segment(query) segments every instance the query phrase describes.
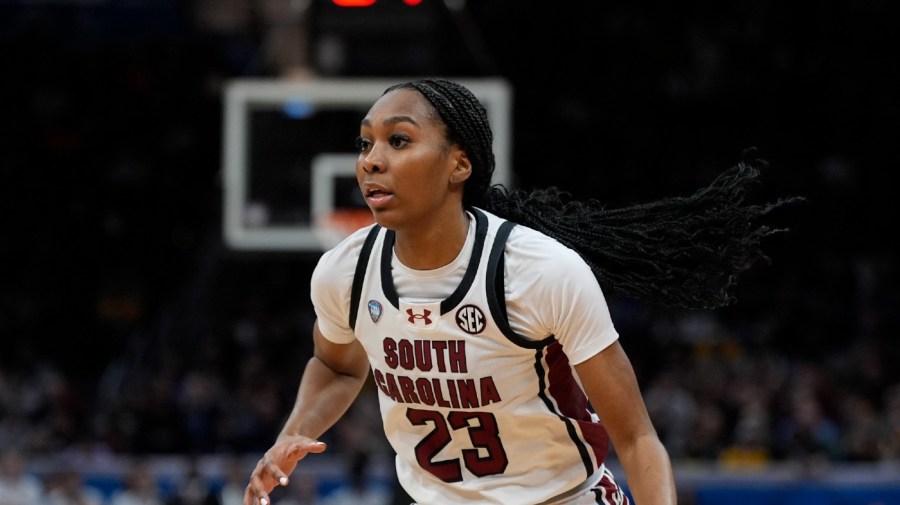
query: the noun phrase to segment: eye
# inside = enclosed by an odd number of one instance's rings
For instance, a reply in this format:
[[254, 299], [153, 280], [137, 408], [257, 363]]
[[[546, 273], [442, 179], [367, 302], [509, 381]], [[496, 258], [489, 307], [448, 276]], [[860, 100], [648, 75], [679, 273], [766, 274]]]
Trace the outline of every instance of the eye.
[[355, 139], [355, 146], [358, 151], [363, 152], [369, 149], [371, 145], [370, 141], [360, 136]]
[[405, 146], [409, 142], [409, 138], [403, 134], [393, 134], [389, 136], [388, 141], [391, 146], [395, 148], [401, 148]]

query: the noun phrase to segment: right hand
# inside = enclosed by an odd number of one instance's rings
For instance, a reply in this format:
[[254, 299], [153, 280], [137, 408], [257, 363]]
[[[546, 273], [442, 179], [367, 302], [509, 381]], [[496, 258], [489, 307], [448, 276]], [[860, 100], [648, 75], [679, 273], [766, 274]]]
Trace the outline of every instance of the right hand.
[[289, 482], [288, 477], [294, 470], [300, 460], [310, 453], [323, 453], [326, 449], [326, 444], [304, 436], [283, 436], [264, 454], [257, 464], [250, 477], [250, 481], [245, 490], [243, 505], [271, 505], [270, 493], [277, 485], [286, 486]]

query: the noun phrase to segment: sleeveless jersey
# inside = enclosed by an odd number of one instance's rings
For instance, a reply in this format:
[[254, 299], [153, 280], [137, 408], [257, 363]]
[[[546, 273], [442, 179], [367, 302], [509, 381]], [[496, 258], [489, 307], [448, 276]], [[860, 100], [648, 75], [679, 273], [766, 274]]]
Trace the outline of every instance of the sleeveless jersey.
[[475, 208], [475, 239], [462, 281], [445, 299], [409, 300], [398, 295], [392, 275], [394, 232], [372, 225], [360, 250], [350, 292], [349, 326], [368, 354], [378, 395], [385, 434], [396, 454], [397, 474], [402, 486], [418, 503], [430, 505], [469, 503], [512, 504], [568, 503], [575, 496], [592, 496], [590, 503], [628, 503], [603, 464], [608, 451], [609, 437], [590, 407], [567, 356], [553, 334], [538, 340], [525, 338], [510, 328], [504, 296], [504, 246], [514, 224]]

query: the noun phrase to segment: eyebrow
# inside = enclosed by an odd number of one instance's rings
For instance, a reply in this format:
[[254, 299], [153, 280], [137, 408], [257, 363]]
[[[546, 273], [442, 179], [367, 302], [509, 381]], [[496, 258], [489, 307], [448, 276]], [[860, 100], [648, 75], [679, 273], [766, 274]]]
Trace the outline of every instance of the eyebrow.
[[[384, 125], [394, 125], [406, 122], [418, 126], [418, 123], [412, 117], [404, 115], [400, 115], [398, 116], [393, 116], [386, 118], [383, 122]], [[361, 122], [361, 126], [371, 126], [372, 122], [368, 118], [364, 118]]]

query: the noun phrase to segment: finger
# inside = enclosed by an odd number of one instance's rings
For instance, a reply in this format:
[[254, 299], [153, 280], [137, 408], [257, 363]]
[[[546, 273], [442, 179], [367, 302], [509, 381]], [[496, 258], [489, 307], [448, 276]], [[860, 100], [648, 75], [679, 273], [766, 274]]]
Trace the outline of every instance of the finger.
[[284, 472], [279, 464], [273, 461], [270, 461], [265, 464], [263, 471], [261, 473], [261, 480], [266, 488], [268, 490], [278, 485], [285, 486], [288, 481], [288, 475]]
[[270, 492], [278, 483], [280, 471], [277, 465], [271, 464], [267, 464], [258, 473], [254, 473], [251, 479], [251, 484], [255, 490], [256, 489], [266, 492]]
[[[268, 499], [268, 493], [277, 486], [277, 479], [272, 477], [263, 469], [259, 469], [251, 474], [250, 481], [247, 487], [247, 493], [251, 498], [251, 503], [254, 498], [261, 500], [263, 498]], [[249, 505], [256, 505], [254, 502]]]
[[301, 459], [305, 458], [308, 453], [323, 453], [328, 446], [324, 442], [312, 441], [306, 442], [294, 442], [282, 452], [284, 458], [277, 461], [268, 458], [265, 463], [265, 469], [267, 473], [272, 479], [273, 486], [276, 482], [284, 486], [285, 484], [281, 481], [288, 477], [294, 470]]
[[308, 443], [306, 449], [309, 452], [318, 453], [322, 453], [327, 449], [327, 445], [323, 442], [319, 441]]
[[269, 496], [265, 493], [257, 493], [250, 485], [245, 489], [245, 493], [243, 499], [243, 505], [268, 505], [269, 501]]

